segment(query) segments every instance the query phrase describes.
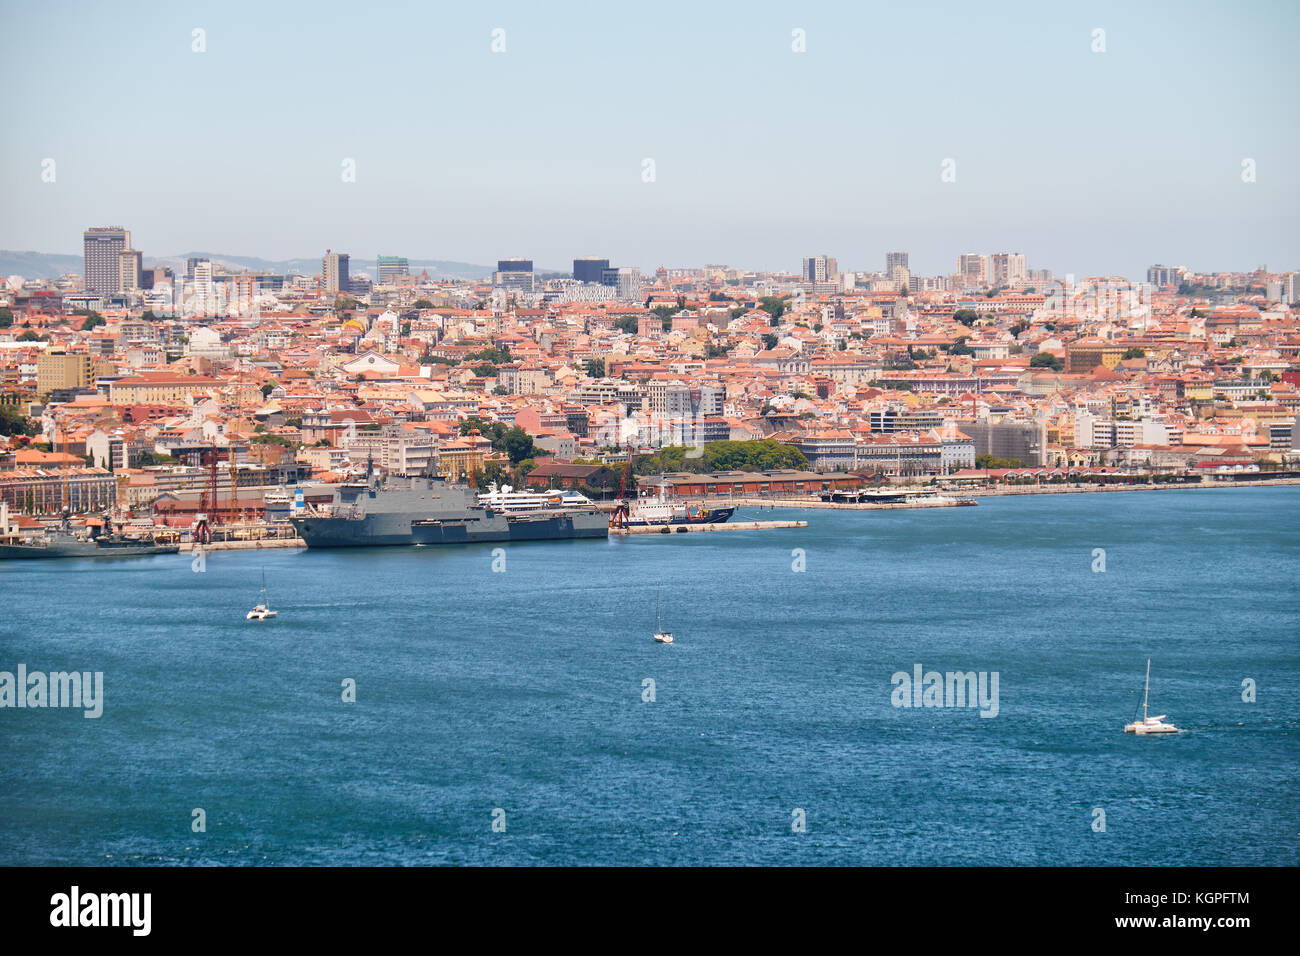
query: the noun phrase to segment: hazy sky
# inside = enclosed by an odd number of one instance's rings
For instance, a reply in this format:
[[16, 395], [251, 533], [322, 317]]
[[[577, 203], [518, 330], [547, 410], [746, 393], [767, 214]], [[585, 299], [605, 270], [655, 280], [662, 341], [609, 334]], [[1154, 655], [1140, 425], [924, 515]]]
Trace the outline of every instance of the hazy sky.
[[[528, 255], [541, 267], [567, 269], [573, 256], [596, 255], [645, 269], [714, 263], [795, 270], [804, 255], [836, 255], [842, 269], [882, 269], [886, 250], [909, 250], [914, 273], [950, 273], [960, 252], [1022, 251], [1032, 269], [1137, 275], [1154, 261], [1200, 269], [1300, 268], [1300, 67], [1296, 66], [1300, 2], [875, 3], [753, 2], [335, 3], [81, 3], [0, 1], [0, 71], [6, 98], [0, 170], [0, 248], [79, 254], [85, 226], [125, 225], [147, 258], [199, 250], [277, 258], [321, 255], [327, 246], [363, 261], [381, 253], [485, 263]], [[944, 159], [955, 160], [956, 182], [940, 181]], [[194, 29], [205, 30], [206, 53], [192, 52]], [[1254, 159], [1256, 182], [1242, 182], [1242, 161]], [[355, 159], [355, 182], [342, 182], [343, 161]], [[504, 29], [505, 53], [491, 51], [496, 28]], [[45, 159], [54, 159], [55, 182], [41, 181]], [[793, 52], [795, 29], [805, 31], [806, 52]], [[643, 182], [643, 160], [654, 160], [654, 182]], [[1104, 30], [1105, 52], [1093, 52], [1096, 29]]]

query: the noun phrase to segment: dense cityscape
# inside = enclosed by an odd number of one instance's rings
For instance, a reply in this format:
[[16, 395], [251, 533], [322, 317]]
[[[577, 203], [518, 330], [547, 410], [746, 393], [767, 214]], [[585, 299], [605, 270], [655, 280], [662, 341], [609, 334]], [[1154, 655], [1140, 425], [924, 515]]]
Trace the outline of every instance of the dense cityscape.
[[[964, 486], [1123, 482], [1286, 473], [1295, 466], [1300, 406], [1300, 271], [1198, 272], [1154, 264], [1143, 277], [1076, 277], [1028, 267], [1025, 253], [961, 254], [950, 276], [913, 275], [905, 252], [885, 252], [880, 271], [841, 271], [836, 258], [810, 255], [791, 273], [760, 273], [720, 264], [642, 272], [595, 258], [575, 258], [571, 274], [539, 272], [529, 259], [504, 259], [483, 279], [432, 278], [393, 254], [360, 264], [345, 253], [327, 251], [316, 274], [251, 272], [199, 257], [146, 267], [126, 228], [94, 227], [84, 234], [84, 272], [51, 279], [10, 276], [0, 297], [0, 502], [31, 516], [114, 510], [141, 522], [182, 528], [214, 509], [228, 520], [267, 518], [266, 493], [297, 485], [327, 485], [363, 470], [545, 488], [580, 488], [594, 497], [626, 496], [645, 475], [663, 475], [671, 493], [805, 494], [890, 481]], [[736, 471], [760, 472], [760, 480], [732, 481]]]
[[[824, 870], [816, 911], [953, 943], [1178, 929], [1217, 936], [1285, 925], [1278, 874], [1300, 863], [1300, 587], [1300, 144], [1294, 64], [1300, 5], [1280, 0], [956, 4], [704, 3], [141, 4], [6, 0], [0, 15], [6, 142], [0, 165], [0, 865], [16, 878], [0, 902], [7, 937], [249, 941], [339, 944], [427, 928], [437, 905], [508, 914], [521, 932], [597, 938], [572, 912], [717, 905], [714, 875], [765, 881], [769, 897], [802, 901], [805, 868]], [[862, 871], [879, 876], [862, 911]]]

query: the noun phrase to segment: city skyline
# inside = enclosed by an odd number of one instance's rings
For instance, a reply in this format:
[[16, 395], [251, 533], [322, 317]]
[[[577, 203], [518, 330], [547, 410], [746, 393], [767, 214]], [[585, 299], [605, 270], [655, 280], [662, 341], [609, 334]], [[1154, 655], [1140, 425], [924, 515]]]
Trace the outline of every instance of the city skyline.
[[[401, 247], [405, 256], [489, 263], [505, 255], [530, 254], [542, 269], [561, 269], [573, 256], [598, 254], [645, 271], [712, 262], [785, 270], [812, 249], [831, 250], [847, 268], [874, 267], [885, 249], [908, 249], [915, 274], [942, 274], [963, 249], [1024, 249], [1042, 266], [1084, 275], [1138, 275], [1153, 260], [1234, 271], [1300, 265], [1300, 185], [1283, 171], [1300, 166], [1300, 134], [1290, 118], [1287, 43], [1300, 15], [1287, 5], [1128, 8], [1100, 3], [1081, 16], [1013, 2], [977, 18], [954, 6], [872, 12], [835, 4], [811, 10], [779, 4], [708, 11], [670, 4], [641, 19], [616, 11], [594, 21], [576, 8], [402, 11], [400, 22], [325, 3], [331, 16], [300, 15], [277, 34], [246, 30], [248, 6], [178, 8], [150, 18], [130, 18], [75, 4], [55, 32], [48, 8], [16, 5], [0, 47], [13, 98], [9, 119], [15, 148], [0, 158], [6, 216], [0, 227], [0, 248], [68, 254], [86, 222], [131, 222], [145, 249], [234, 250], [271, 259], [319, 255], [316, 246], [351, 250], [360, 261]], [[92, 89], [83, 66], [109, 47], [135, 66], [122, 72], [115, 95], [135, 111], [90, 111], [76, 125], [49, 121], [81, 107]], [[990, 93], [968, 97], [972, 81]]]

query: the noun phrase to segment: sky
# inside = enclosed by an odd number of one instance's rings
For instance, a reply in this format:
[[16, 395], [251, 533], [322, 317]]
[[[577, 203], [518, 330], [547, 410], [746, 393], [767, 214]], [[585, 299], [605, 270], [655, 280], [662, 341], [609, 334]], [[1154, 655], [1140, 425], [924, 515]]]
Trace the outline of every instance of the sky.
[[539, 268], [568, 270], [574, 257], [598, 256], [645, 270], [723, 263], [742, 268], [797, 270], [804, 255], [834, 255], [841, 270], [882, 270], [886, 251], [909, 251], [914, 274], [949, 274], [961, 252], [1024, 252], [1030, 267], [1080, 275], [1139, 275], [1156, 262], [1201, 270], [1300, 269], [1300, 70], [1296, 57], [1300, 2], [1275, 2], [755, 2], [337, 3], [92, 3], [0, 0], [0, 89], [5, 90], [0, 168], [0, 249], [80, 254], [82, 230], [91, 225], [125, 225], [146, 259], [198, 251], [279, 259], [349, 251], [358, 271], [378, 253], [491, 264], [500, 257], [532, 257]]

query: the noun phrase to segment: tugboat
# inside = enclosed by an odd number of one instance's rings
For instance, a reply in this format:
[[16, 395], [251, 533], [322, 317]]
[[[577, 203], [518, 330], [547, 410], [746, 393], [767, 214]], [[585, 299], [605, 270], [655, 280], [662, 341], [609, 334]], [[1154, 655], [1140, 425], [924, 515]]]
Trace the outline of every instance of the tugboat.
[[610, 526], [616, 528], [661, 526], [667, 531], [671, 526], [690, 524], [723, 524], [732, 517], [736, 509], [732, 507], [710, 509], [690, 503], [670, 503], [666, 497], [666, 484], [660, 483], [656, 497], [640, 498], [634, 502], [621, 501], [611, 514]]

